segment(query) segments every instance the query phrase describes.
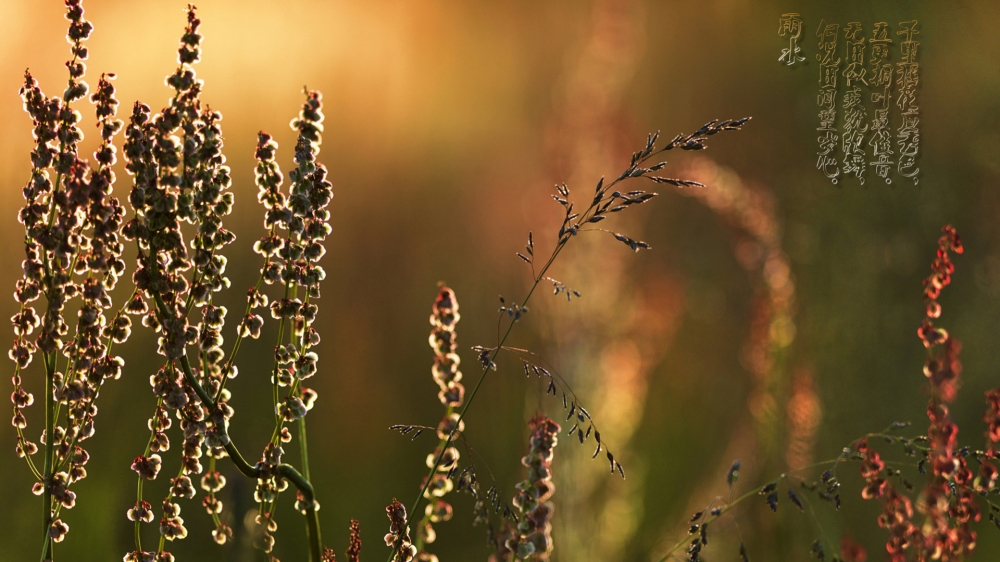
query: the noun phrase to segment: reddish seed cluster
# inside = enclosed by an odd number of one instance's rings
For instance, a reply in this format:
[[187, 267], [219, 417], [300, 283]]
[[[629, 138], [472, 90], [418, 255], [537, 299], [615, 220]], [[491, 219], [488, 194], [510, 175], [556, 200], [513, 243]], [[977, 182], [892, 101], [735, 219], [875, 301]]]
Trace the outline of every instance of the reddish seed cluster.
[[[359, 562], [360, 553], [362, 546], [362, 542], [360, 536], [360, 523], [356, 520], [350, 520], [350, 542], [347, 551], [347, 556], [348, 562]], [[331, 548], [325, 547], [321, 555], [321, 562], [336, 562], [337, 559], [335, 551]]]
[[394, 554], [392, 560], [394, 562], [409, 562], [414, 559], [417, 553], [417, 549], [412, 543], [409, 532], [409, 528], [406, 524], [407, 517], [406, 508], [398, 500], [393, 499], [392, 503], [386, 508], [387, 515], [390, 521], [390, 532], [384, 536], [386, 545], [393, 548]]
[[865, 479], [866, 485], [862, 492], [862, 497], [866, 499], [881, 498], [889, 484], [882, 476], [882, 471], [885, 467], [885, 463], [881, 459], [879, 453], [868, 446], [867, 440], [861, 440], [856, 444], [855, 448], [862, 456], [861, 476]]
[[987, 454], [992, 458], [997, 458], [998, 454], [997, 445], [1000, 441], [1000, 388], [995, 388], [986, 392], [987, 409], [982, 420], [987, 424], [986, 436], [988, 444]]
[[453, 408], [461, 405], [464, 399], [464, 388], [460, 381], [463, 375], [459, 369], [460, 359], [455, 352], [457, 345], [455, 337], [455, 327], [460, 318], [457, 302], [454, 291], [447, 287], [442, 287], [433, 306], [430, 321], [433, 328], [428, 340], [435, 353], [434, 365], [432, 371], [434, 379], [440, 386], [439, 399], [446, 407]]
[[932, 264], [932, 273], [924, 281], [924, 299], [926, 306], [926, 316], [918, 330], [918, 335], [929, 351], [923, 374], [929, 378], [933, 389], [945, 403], [953, 401], [956, 394], [961, 367], [958, 357], [961, 345], [959, 341], [949, 336], [947, 331], [934, 325], [933, 320], [941, 316], [941, 307], [937, 300], [942, 289], [950, 284], [954, 266], [950, 259], [950, 252], [961, 253], [965, 250], [955, 229], [949, 225], [943, 228], [944, 233], [939, 240], [939, 245], [936, 258]]
[[866, 549], [852, 538], [846, 535], [841, 538], [840, 547], [841, 556], [845, 562], [867, 562], [868, 556]]
[[[453, 410], [462, 403], [464, 388], [461, 383], [460, 358], [457, 353], [456, 326], [460, 319], [459, 306], [454, 291], [446, 286], [442, 286], [434, 302], [430, 318], [431, 330], [429, 342], [435, 354], [432, 370], [433, 378], [440, 388], [438, 398], [446, 407], [446, 412], [437, 429], [437, 435], [443, 442], [451, 437], [453, 430], [464, 431], [464, 421], [459, 422], [459, 414]], [[428, 468], [434, 467], [439, 455], [441, 460], [424, 494], [429, 501], [425, 509], [425, 515], [418, 525], [417, 531], [421, 546], [432, 543], [437, 539], [433, 523], [450, 520], [453, 513], [452, 506], [441, 498], [453, 489], [454, 483], [447, 475], [458, 465], [459, 455], [458, 449], [449, 446], [444, 452], [439, 447], [425, 459]], [[421, 548], [416, 559], [420, 562], [437, 562], [437, 557]]]
[[553, 548], [551, 535], [553, 510], [553, 504], [549, 501], [555, 489], [552, 479], [551, 466], [555, 446], [559, 443], [557, 436], [561, 428], [558, 423], [539, 413], [529, 423], [533, 432], [529, 442], [530, 448], [528, 454], [522, 458], [522, 464], [528, 468], [528, 478], [517, 485], [517, 492], [513, 499], [513, 503], [520, 511], [522, 516], [517, 528], [517, 538], [508, 539], [506, 546], [519, 560], [548, 560]]
[[942, 340], [947, 338], [947, 332], [936, 330], [930, 320], [941, 316], [941, 307], [937, 300], [943, 288], [950, 284], [955, 265], [950, 260], [950, 251], [960, 255], [965, 251], [957, 231], [950, 224], [943, 228], [943, 234], [939, 239], [936, 259], [932, 263], [932, 273], [923, 282], [924, 289], [923, 291], [927, 318], [922, 324], [918, 334], [928, 348]]
[[878, 525], [889, 532], [886, 549], [892, 562], [906, 562], [906, 551], [909, 547], [912, 539], [917, 530], [911, 521], [913, 513], [912, 504], [908, 497], [898, 492], [892, 484], [884, 478], [883, 472], [885, 465], [878, 452], [871, 448], [865, 439], [856, 444], [855, 449], [862, 457], [861, 473], [866, 482], [861, 494], [864, 499], [881, 499], [882, 511], [878, 519]]
[[347, 550], [347, 554], [348, 562], [359, 562], [360, 558], [360, 554], [362, 547], [362, 541], [360, 535], [360, 523], [356, 520], [350, 520], [350, 539], [349, 546]]
[[[976, 533], [970, 529], [970, 523], [978, 521], [981, 515], [974, 488], [987, 491], [995, 484], [996, 472], [989, 458], [983, 459], [979, 478], [975, 481], [964, 454], [958, 451], [958, 426], [952, 421], [947, 404], [954, 400], [958, 389], [961, 364], [958, 357], [962, 345], [945, 330], [934, 325], [932, 320], [941, 316], [941, 308], [937, 300], [942, 289], [950, 283], [954, 268], [949, 253], [963, 253], [963, 247], [955, 228], [946, 226], [940, 239], [936, 258], [932, 265], [932, 273], [924, 282], [924, 298], [926, 305], [926, 316], [917, 332], [928, 351], [924, 372], [930, 382], [931, 398], [927, 406], [929, 447], [926, 460], [930, 467], [930, 474], [917, 508], [925, 515], [925, 523], [919, 528], [911, 523], [912, 507], [909, 499], [896, 491], [881, 475], [884, 465], [877, 454], [863, 442], [856, 447], [863, 457], [862, 472], [867, 484], [863, 493], [864, 498], [882, 497], [883, 511], [878, 523], [891, 532], [886, 547], [893, 562], [905, 562], [907, 549], [914, 548], [917, 561], [935, 560], [954, 561], [971, 555], [976, 543]], [[1000, 391], [995, 394], [987, 393], [987, 424], [991, 422]], [[986, 457], [993, 457], [996, 449], [991, 446]]]
[[958, 357], [962, 345], [944, 330], [933, 326], [930, 319], [939, 317], [941, 312], [937, 299], [942, 288], [950, 283], [954, 267], [949, 258], [949, 252], [962, 253], [963, 247], [954, 227], [946, 226], [940, 239], [937, 256], [932, 265], [932, 274], [924, 282], [924, 297], [927, 304], [927, 315], [918, 332], [928, 350], [924, 371], [931, 383], [932, 397], [926, 409], [929, 421], [928, 436], [930, 442], [929, 461], [932, 472], [919, 506], [928, 519], [921, 531], [919, 556], [947, 560], [957, 560], [971, 553], [975, 546], [976, 533], [969, 528], [969, 522], [980, 520], [980, 511], [971, 487], [973, 474], [967, 465], [965, 455], [957, 454], [959, 428], [951, 419], [947, 403], [953, 401], [957, 392], [961, 367]]
[[976, 491], [981, 494], [985, 494], [991, 491], [996, 487], [998, 478], [998, 470], [994, 462], [1000, 455], [997, 446], [1000, 441], [1000, 387], [986, 391], [986, 398], [987, 408], [982, 420], [988, 425], [985, 434], [987, 446], [980, 464], [980, 470], [976, 482]]

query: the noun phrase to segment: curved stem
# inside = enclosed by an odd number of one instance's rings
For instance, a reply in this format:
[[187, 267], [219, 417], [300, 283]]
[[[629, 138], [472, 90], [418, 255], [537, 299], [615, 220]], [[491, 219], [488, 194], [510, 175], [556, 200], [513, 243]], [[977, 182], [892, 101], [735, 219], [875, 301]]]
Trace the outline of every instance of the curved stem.
[[[187, 355], [182, 355], [179, 360], [185, 380], [193, 389], [203, 404], [211, 411], [216, 410], [216, 403], [200, 383], [194, 373]], [[293, 466], [283, 463], [278, 465], [277, 472], [279, 476], [290, 481], [306, 498], [311, 503], [315, 503], [314, 490], [308, 479], [302, 476]], [[224, 447], [235, 466], [245, 476], [256, 479], [260, 477], [261, 473], [260, 467], [247, 462], [230, 437], [226, 442]], [[311, 515], [307, 513], [307, 517], [314, 520], [308, 524], [315, 527], [315, 532], [310, 533], [309, 539], [311, 562], [321, 562], [321, 549], [318, 515], [314, 507]], [[157, 308], [164, 319], [170, 315], [160, 295], [155, 291], [149, 291], [152, 295]], [[149, 259], [148, 262], [156, 275], [155, 259]], [[145, 256], [140, 247], [139, 256], [141, 260], [146, 260]]]

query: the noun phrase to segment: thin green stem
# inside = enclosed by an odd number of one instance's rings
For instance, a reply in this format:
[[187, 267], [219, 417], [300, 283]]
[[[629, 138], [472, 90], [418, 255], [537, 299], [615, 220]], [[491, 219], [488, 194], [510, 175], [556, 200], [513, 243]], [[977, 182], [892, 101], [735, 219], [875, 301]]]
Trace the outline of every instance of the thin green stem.
[[304, 477], [310, 479], [308, 448], [306, 438], [306, 430], [305, 417], [298, 419], [298, 425], [300, 445], [300, 451]]
[[[275, 419], [275, 427], [279, 426], [281, 422], [281, 416], [278, 412], [279, 396], [279, 384], [278, 375], [280, 367], [276, 352], [272, 370], [272, 390], [273, 412]], [[281, 346], [285, 328], [286, 320], [283, 316], [279, 323], [279, 327], [277, 337], [277, 342], [275, 350], [277, 353], [277, 347]], [[289, 292], [289, 287], [286, 283], [284, 297], [287, 300]]]
[[[415, 545], [419, 553], [425, 545], [422, 537], [422, 533], [418, 532], [416, 534]], [[421, 520], [417, 523], [416, 528], [421, 529], [430, 522], [430, 514], [425, 513]], [[450, 417], [454, 410], [452, 405], [447, 406], [444, 418], [446, 419]]]
[[[515, 311], [517, 314], [511, 318], [505, 331], [490, 355], [477, 382], [465, 403], [453, 428], [446, 439], [441, 440], [438, 447], [439, 452], [418, 495], [407, 513], [406, 525], [409, 525], [441, 462], [447, 448], [453, 441], [455, 435], [497, 356], [505, 343], [518, 319], [520, 311]], [[540, 271], [534, 276], [532, 285], [520, 306], [525, 307], [554, 261], [573, 236], [567, 232], [558, 242], [552, 253]], [[586, 222], [604, 198], [592, 202], [585, 212], [577, 218], [575, 224], [577, 228]], [[390, 562], [397, 552], [394, 548], [386, 562]], [[619, 182], [616, 180], [603, 189], [606, 191]]]
[[[141, 533], [140, 526], [142, 522], [141, 518], [136, 517], [134, 528], [135, 542], [137, 551], [142, 552], [141, 541]], [[155, 437], [156, 432], [159, 428], [158, 424], [154, 423], [148, 440], [142, 456], [147, 457], [150, 452], [152, 443]], [[143, 491], [144, 477], [140, 474], [138, 477], [136, 504], [138, 508], [143, 500]], [[163, 402], [163, 398], [159, 397], [153, 414], [154, 418], [158, 414]], [[171, 369], [173, 370], [173, 363], [170, 362]]]
[[306, 514], [306, 518], [308, 529], [308, 536], [310, 547], [310, 560], [313, 562], [319, 562], [322, 558], [321, 546], [322, 544], [320, 533], [320, 527], [317, 509], [312, 509]]
[[[211, 516], [216, 527], [218, 529], [221, 523], [218, 513], [213, 510]], [[212, 456], [209, 463], [209, 473], [212, 473], [216, 471], [216, 458]], [[210, 489], [209, 496], [215, 501], [215, 491]]]
[[[45, 513], [44, 520], [45, 526], [44, 530], [45, 536], [41, 556], [41, 560], [51, 559], [52, 542], [47, 535], [52, 522], [52, 510], [50, 486], [53, 464], [53, 437], [55, 414], [53, 407], [54, 397], [54, 383], [53, 378], [55, 370], [57, 357], [54, 351], [46, 362], [46, 453], [43, 475], [43, 506]], [[46, 224], [50, 228], [54, 225], [57, 207], [55, 199], [61, 187], [63, 175], [60, 171], [56, 177], [52, 194], [49, 199], [51, 205]], [[52, 265], [46, 255], [44, 262], [45, 275], [51, 284], [51, 277]], [[65, 141], [60, 141], [60, 155], [64, 152], [66, 145]], [[68, 106], [70, 88], [69, 87], [63, 97]], [[75, 64], [78, 58], [75, 54], [69, 64], [71, 66]], [[49, 308], [51, 308], [51, 300], [49, 300]]]
[[[24, 450], [24, 457], [29, 467], [36, 479], [40, 481], [44, 478], [42, 474], [38, 469], [29, 455]], [[18, 437], [18, 443], [23, 445], [26, 441], [22, 428], [15, 425], [16, 432]], [[21, 370], [19, 364], [15, 364], [15, 368], [13, 377], [15, 380], [19, 377]], [[18, 344], [20, 344], [23, 338], [19, 338]], [[23, 304], [21, 308], [23, 312]]]
[[45, 394], [46, 428], [45, 453], [43, 475], [43, 508], [44, 512], [43, 525], [43, 530], [45, 538], [42, 551], [41, 559], [45, 560], [48, 556], [51, 548], [51, 541], [48, 534], [52, 523], [52, 508], [51, 485], [53, 464], [54, 434], [54, 382], [55, 354], [45, 354], [46, 382]]
[[[238, 329], [236, 339], [234, 342], [233, 347], [226, 362], [223, 367], [222, 372], [223, 377], [214, 401], [218, 402], [221, 398], [229, 377], [228, 375], [242, 344], [244, 338]], [[259, 291], [264, 278], [264, 273], [270, 261], [270, 257], [266, 258], [259, 277], [253, 288], [254, 295]], [[248, 300], [241, 323], [252, 311], [253, 297], [248, 297]], [[272, 227], [272, 234], [275, 228]]]
[[[140, 526], [142, 522], [140, 518], [136, 518], [134, 525], [134, 538], [137, 552], [142, 552]], [[137, 486], [137, 503], [142, 502], [143, 477], [139, 475]]]
[[[284, 426], [285, 421], [283, 416], [278, 416], [275, 428], [271, 437], [270, 442], [276, 445], [278, 444], [281, 432]], [[288, 396], [297, 396], [302, 399], [301, 386], [302, 378], [296, 375], [289, 390]], [[298, 355], [300, 356], [305, 352], [306, 348], [305, 331], [297, 344]], [[302, 305], [309, 304], [309, 295], [307, 292]], [[289, 345], [294, 344], [293, 333], [289, 335]], [[296, 289], [293, 298], [297, 295], [297, 287]], [[277, 377], [277, 371], [275, 371], [275, 377]], [[309, 470], [306, 465], [305, 470]]]
[[[525, 306], [557, 257], [568, 243], [597, 212], [604, 203], [610, 204], [618, 196], [616, 191], [608, 198], [608, 194], [613, 186], [627, 179], [640, 177], [650, 170], [646, 170], [641, 174], [634, 174], [638, 167], [652, 157], [675, 148], [684, 146], [693, 139], [697, 140], [699, 134], [711, 135], [719, 131], [707, 132], [704, 128], [686, 137], [679, 136], [667, 145], [654, 152], [652, 148], [652, 139], [648, 142], [647, 153], [643, 156], [635, 155], [629, 167], [621, 176], [603, 186], [603, 178], [598, 185], [595, 197], [585, 211], [578, 215], [571, 215], [572, 206], [564, 200], [558, 199], [566, 208], [566, 214], [556, 247], [540, 271], [536, 273], [533, 259], [529, 260], [532, 270], [533, 284], [520, 306]], [[443, 458], [446, 449], [453, 442], [455, 434], [498, 354], [511, 332], [514, 324], [519, 319], [520, 313], [519, 309], [509, 322], [506, 330], [485, 362], [484, 369], [461, 411], [454, 427], [449, 433], [448, 437], [439, 443], [439, 452], [417, 497], [407, 514], [406, 526], [409, 524]], [[387, 562], [390, 562], [398, 550], [398, 545], [389, 555]]]

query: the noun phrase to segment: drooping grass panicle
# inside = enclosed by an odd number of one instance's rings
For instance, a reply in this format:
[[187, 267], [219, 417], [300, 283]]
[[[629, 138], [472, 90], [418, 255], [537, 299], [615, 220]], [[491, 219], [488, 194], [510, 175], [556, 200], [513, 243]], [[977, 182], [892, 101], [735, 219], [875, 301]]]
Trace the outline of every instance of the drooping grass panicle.
[[[518, 518], [512, 508], [505, 500], [502, 491], [498, 489], [495, 477], [484, 459], [469, 443], [464, 432], [457, 432], [458, 439], [466, 451], [468, 458], [479, 457], [480, 461], [486, 469], [492, 484], [487, 491], [483, 492], [476, 463], [470, 460], [463, 468], [459, 463], [452, 463], [450, 469], [445, 475], [452, 483], [442, 485], [444, 490], [468, 493], [474, 501], [472, 526], [486, 525], [487, 543], [494, 546], [497, 540], [492, 515], [500, 515], [505, 522], [517, 522]], [[449, 502], [433, 501], [425, 509], [425, 516], [421, 523], [434, 523], [451, 520], [454, 511]], [[388, 427], [413, 441], [422, 435], [430, 433], [437, 434], [438, 428], [427, 426], [398, 424]], [[436, 561], [436, 556], [421, 549], [418, 553], [418, 560]]]
[[[459, 414], [457, 422], [461, 422], [490, 369], [496, 368], [495, 358], [504, 345], [515, 324], [528, 313], [527, 305], [536, 288], [545, 279], [552, 264], [571, 239], [581, 232], [605, 230], [591, 226], [608, 218], [611, 213], [617, 213], [635, 205], [647, 202], [658, 194], [635, 189], [624, 193], [613, 188], [625, 180], [644, 177], [655, 178], [654, 173], [666, 167], [666, 162], [660, 162], [647, 168], [642, 166], [652, 157], [674, 149], [699, 150], [706, 148], [707, 137], [725, 131], [740, 129], [750, 117], [733, 120], [713, 120], [689, 135], [678, 135], [662, 148], [656, 149], [657, 134], [648, 135], [645, 146], [633, 154], [628, 167], [613, 181], [606, 183], [603, 177], [598, 181], [593, 196], [586, 199], [586, 207], [579, 207], [571, 200], [569, 187], [564, 184], [556, 186], [555, 201], [563, 207], [564, 215], [557, 233], [555, 246], [548, 258], [539, 262], [536, 254], [533, 233], [528, 236], [527, 255], [518, 253], [519, 259], [531, 267], [532, 285], [521, 302], [502, 303], [500, 322], [505, 315], [508, 319], [507, 327], [499, 332], [496, 346], [488, 348], [479, 346], [480, 359], [483, 369]], [[444, 454], [454, 437], [454, 429], [442, 445], [441, 452], [431, 467], [424, 487], [414, 502], [411, 513], [418, 508], [427, 486], [443, 460]], [[608, 231], [635, 251], [649, 248], [648, 244], [614, 232]]]
[[[525, 376], [530, 378], [532, 375], [545, 385], [545, 394], [559, 400], [566, 415], [564, 422], [568, 424], [572, 422], [566, 433], [567, 437], [572, 437], [582, 445], [587, 444], [592, 436], [596, 444], [591, 458], [596, 459], [602, 452], [608, 463], [611, 474], [618, 473], [621, 478], [625, 479], [625, 470], [608, 446], [606, 441], [602, 439], [600, 429], [578, 395], [573, 390], [566, 379], [551, 365], [538, 355], [528, 350], [503, 346], [503, 350], [513, 354], [521, 361]], [[539, 364], [544, 362], [548, 367]]]

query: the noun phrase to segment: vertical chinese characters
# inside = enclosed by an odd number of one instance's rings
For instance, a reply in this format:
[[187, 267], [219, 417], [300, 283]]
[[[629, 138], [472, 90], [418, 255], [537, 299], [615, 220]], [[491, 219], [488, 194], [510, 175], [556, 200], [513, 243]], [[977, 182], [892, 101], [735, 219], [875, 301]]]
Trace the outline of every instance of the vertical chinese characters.
[[819, 148], [816, 166], [836, 185], [840, 171], [836, 153], [839, 137], [836, 126], [836, 104], [837, 80], [841, 59], [836, 57], [836, 50], [840, 24], [831, 24], [822, 19], [817, 32], [819, 52], [816, 56], [820, 64], [820, 90], [816, 101], [820, 108], [819, 117], [818, 138]]
[[872, 37], [868, 40], [871, 45], [870, 61], [872, 73], [870, 84], [872, 91], [871, 100], [875, 106], [875, 112], [871, 127], [872, 134], [868, 144], [872, 149], [873, 165], [878, 177], [883, 178], [886, 184], [892, 184], [889, 175], [893, 163], [892, 158], [894, 153], [889, 130], [889, 113], [893, 72], [892, 64], [888, 62], [892, 40], [889, 36], [888, 22], [877, 22], [874, 28]]
[[916, 164], [920, 141], [919, 126], [919, 108], [917, 104], [916, 92], [919, 79], [919, 65], [917, 58], [918, 41], [914, 40], [914, 36], [919, 34], [916, 21], [899, 22], [901, 30], [896, 33], [906, 38], [900, 42], [901, 58], [896, 70], [897, 75], [898, 95], [896, 103], [901, 112], [902, 122], [897, 131], [897, 144], [900, 151], [897, 171], [901, 176], [911, 178], [917, 185], [919, 169]]
[[858, 22], [849, 22], [844, 30], [847, 62], [843, 72], [846, 90], [843, 97], [844, 123], [842, 144], [844, 175], [852, 174], [863, 184], [865, 180], [864, 176], [866, 169], [866, 157], [863, 141], [865, 132], [869, 129], [866, 120], [867, 114], [859, 84], [869, 85], [866, 79], [867, 70], [864, 66], [865, 41], [862, 33], [862, 25]]
[[805, 57], [800, 55], [801, 48], [798, 45], [798, 41], [801, 36], [802, 30], [802, 23], [798, 13], [787, 13], [780, 16], [779, 21], [779, 28], [778, 33], [780, 37], [788, 36], [789, 40], [789, 44], [787, 48], [782, 49], [782, 53], [778, 60], [788, 66], [792, 66], [797, 62], [805, 61]]

